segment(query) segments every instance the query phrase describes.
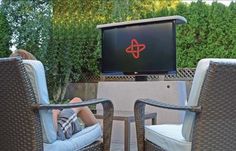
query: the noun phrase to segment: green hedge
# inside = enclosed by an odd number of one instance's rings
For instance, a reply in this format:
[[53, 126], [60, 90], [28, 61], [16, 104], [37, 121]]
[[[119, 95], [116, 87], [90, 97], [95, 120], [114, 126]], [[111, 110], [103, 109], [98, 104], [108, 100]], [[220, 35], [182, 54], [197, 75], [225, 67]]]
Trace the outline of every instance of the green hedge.
[[[177, 26], [177, 67], [196, 67], [197, 62], [202, 58], [211, 57], [215, 57], [236, 58], [236, 3], [232, 3], [227, 7], [222, 4], [215, 2], [210, 6], [201, 1], [196, 2], [188, 5], [179, 2], [181, 0], [171, 0], [167, 1], [159, 0], [122, 0], [124, 1], [111, 0], [107, 1], [103, 0], [74, 0], [64, 1], [60, 0], [44, 1], [14, 1], [2, 0], [2, 5], [5, 11], [8, 16], [8, 20], [15, 37], [15, 45], [19, 48], [26, 49], [36, 55], [36, 57], [44, 63], [47, 75], [50, 98], [56, 100], [61, 100], [64, 96], [66, 85], [70, 82], [78, 81], [82, 75], [99, 75], [99, 59], [101, 56], [101, 31], [95, 28], [99, 24], [141, 19], [172, 15], [182, 15], [188, 20], [188, 24]], [[8, 48], [0, 48], [6, 50]]]
[[[57, 8], [54, 14], [60, 14], [57, 19], [63, 22], [67, 22], [67, 30], [72, 30], [72, 33], [78, 35], [75, 39], [65, 38], [67, 42], [76, 43], [81, 46], [73, 49], [79, 52], [78, 58], [80, 61], [80, 72], [91, 74], [98, 73], [97, 61], [96, 58], [100, 57], [101, 48], [99, 36], [99, 31], [95, 29], [97, 24], [108, 23], [128, 20], [149, 18], [161, 16], [174, 15], [180, 15], [185, 17], [189, 22], [185, 25], [177, 26], [177, 67], [195, 67], [197, 62], [202, 58], [211, 57], [218, 57], [235, 58], [236, 49], [235, 46], [236, 35], [235, 22], [236, 15], [235, 10], [236, 4], [232, 2], [229, 7], [227, 7], [220, 3], [215, 2], [211, 5], [208, 5], [201, 1], [195, 2], [188, 5], [174, 1], [168, 1], [161, 5], [161, 0], [157, 6], [157, 1], [145, 0], [147, 1], [127, 0], [122, 2], [112, 1], [104, 1], [96, 0], [89, 4], [86, 1], [60, 2], [55, 6], [60, 8]], [[176, 2], [174, 6], [172, 3]], [[86, 43], [83, 42], [85, 39]]]
[[178, 67], [195, 67], [198, 61], [203, 58], [212, 58], [210, 57], [219, 58], [236, 58], [236, 11], [236, 3], [231, 3], [229, 7], [224, 6], [223, 4], [214, 2], [212, 5], [207, 5], [204, 3], [199, 1], [188, 6], [181, 4], [178, 5], [176, 9], [176, 14], [180, 15], [185, 16], [188, 21], [189, 22], [185, 25], [177, 27], [177, 55]]
[[7, 57], [11, 54], [11, 50], [10, 52], [9, 48], [11, 45], [11, 41], [10, 43], [11, 37], [11, 30], [5, 15], [4, 14], [2, 10], [2, 7], [0, 7], [0, 57]]

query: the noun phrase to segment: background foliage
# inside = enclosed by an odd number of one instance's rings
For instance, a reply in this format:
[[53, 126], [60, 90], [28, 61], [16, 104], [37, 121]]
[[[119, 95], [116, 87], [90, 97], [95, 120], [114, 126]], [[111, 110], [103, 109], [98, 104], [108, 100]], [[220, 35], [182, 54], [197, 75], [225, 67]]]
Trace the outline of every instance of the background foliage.
[[9, 0], [2, 0], [2, 2], [1, 6], [10, 26], [10, 28], [12, 32], [11, 36], [13, 45], [18, 48], [27, 50], [33, 54], [40, 60], [45, 61], [45, 56], [47, 51], [49, 36], [50, 38], [49, 34], [51, 23], [51, 15], [52, 7], [51, 7], [49, 2], [45, 2], [41, 0], [36, 1], [24, 0], [11, 1]]
[[4, 15], [2, 7], [0, 7], [0, 34], [1, 32], [0, 37], [0, 57], [10, 56], [8, 55], [12, 52], [8, 50], [11, 45], [11, 41], [10, 43], [11, 37], [11, 30], [5, 15]]
[[[33, 53], [45, 65], [48, 83], [50, 98], [55, 100], [59, 100], [63, 99], [66, 87], [69, 82], [77, 82], [82, 76], [95, 75], [99, 75], [99, 59], [101, 56], [101, 38], [100, 31], [95, 27], [100, 24], [141, 19], [172, 15], [182, 15], [188, 20], [188, 24], [177, 26], [177, 67], [195, 67], [197, 62], [202, 58], [210, 57], [231, 58], [236, 58], [236, 3], [232, 3], [227, 7], [222, 4], [215, 2], [211, 5], [207, 5], [200, 0], [189, 5], [181, 3], [181, 0], [171, 0], [167, 1], [161, 0], [124, 0], [120, 1], [114, 0], [66, 0], [68, 1], [54, 0], [49, 1], [41, 0], [36, 1], [26, 0], [11, 1], [9, 0], [3, 0], [1, 8], [5, 12], [6, 17], [0, 15], [0, 26], [4, 26], [6, 35], [11, 35], [14, 40], [13, 43], [17, 48], [25, 49]], [[8, 47], [9, 41], [0, 39], [2, 44]], [[1, 52], [9, 50], [6, 47], [2, 49], [0, 44]], [[8, 23], [4, 21], [7, 17]], [[10, 29], [14, 33], [10, 34]]]
[[177, 5], [175, 12], [186, 17], [188, 21], [187, 25], [177, 27], [177, 59], [179, 67], [195, 67], [198, 61], [203, 58], [212, 58], [210, 57], [219, 58], [236, 58], [236, 11], [236, 3], [232, 3], [227, 7], [220, 3], [215, 2], [211, 5], [207, 5], [200, 1], [187, 6], [182, 4]]

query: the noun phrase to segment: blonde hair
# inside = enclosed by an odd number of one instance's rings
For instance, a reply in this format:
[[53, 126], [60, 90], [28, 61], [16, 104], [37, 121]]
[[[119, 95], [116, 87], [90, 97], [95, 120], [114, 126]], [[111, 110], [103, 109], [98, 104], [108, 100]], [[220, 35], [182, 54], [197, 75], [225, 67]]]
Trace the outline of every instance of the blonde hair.
[[11, 57], [21, 57], [22, 59], [31, 60], [37, 60], [36, 57], [29, 52], [25, 50], [21, 49], [17, 49], [19, 50], [15, 50], [10, 56]]

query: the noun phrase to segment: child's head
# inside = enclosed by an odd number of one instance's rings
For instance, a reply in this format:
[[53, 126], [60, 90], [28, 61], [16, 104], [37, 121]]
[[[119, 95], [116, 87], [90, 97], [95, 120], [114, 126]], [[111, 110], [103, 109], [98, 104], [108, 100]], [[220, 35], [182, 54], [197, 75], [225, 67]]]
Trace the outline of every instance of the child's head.
[[22, 49], [17, 49], [19, 50], [15, 50], [10, 56], [11, 57], [21, 57], [22, 59], [31, 60], [36, 60], [36, 57], [27, 51]]

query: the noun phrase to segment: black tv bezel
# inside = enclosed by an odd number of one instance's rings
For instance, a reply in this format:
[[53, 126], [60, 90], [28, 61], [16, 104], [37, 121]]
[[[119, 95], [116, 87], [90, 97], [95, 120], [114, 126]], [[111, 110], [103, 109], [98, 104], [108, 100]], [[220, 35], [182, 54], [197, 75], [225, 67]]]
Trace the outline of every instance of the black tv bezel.
[[[174, 49], [175, 62], [175, 66], [174, 70], [170, 71], [159, 71], [161, 70], [156, 71], [152, 71], [150, 70], [138, 72], [136, 71], [127, 72], [123, 71], [104, 71], [103, 64], [104, 64], [103, 57], [101, 59], [101, 71], [102, 75], [106, 76], [110, 76], [115, 75], [113, 76], [122, 75], [131, 75], [138, 76], [155, 75], [164, 75], [168, 74], [168, 75], [172, 74], [176, 74], [177, 72], [177, 68], [176, 51], [176, 22], [175, 20], [171, 20], [171, 21], [161, 21], [154, 23], [147, 23], [127, 25], [119, 27], [115, 27], [118, 28], [125, 28], [131, 26], [142, 26], [146, 24], [154, 24], [169, 23], [171, 22], [172, 24], [172, 35], [173, 33], [172, 39], [174, 47], [175, 51]], [[102, 38], [104, 35], [104, 30], [111, 29], [115, 28], [113, 27], [107, 27], [102, 29]], [[104, 47], [103, 41], [103, 37], [101, 40], [102, 50], [102, 57], [104, 52], [103, 46]]]

